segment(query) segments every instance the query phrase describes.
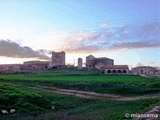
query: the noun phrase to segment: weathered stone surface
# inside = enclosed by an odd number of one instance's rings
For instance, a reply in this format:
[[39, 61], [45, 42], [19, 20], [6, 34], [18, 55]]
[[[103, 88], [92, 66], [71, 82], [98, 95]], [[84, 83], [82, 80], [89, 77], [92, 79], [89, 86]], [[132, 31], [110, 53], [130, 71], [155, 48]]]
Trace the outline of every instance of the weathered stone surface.
[[17, 111], [14, 109], [10, 109], [10, 113], [13, 113]]
[[6, 110], [1, 110], [2, 114], [8, 114], [8, 111]]

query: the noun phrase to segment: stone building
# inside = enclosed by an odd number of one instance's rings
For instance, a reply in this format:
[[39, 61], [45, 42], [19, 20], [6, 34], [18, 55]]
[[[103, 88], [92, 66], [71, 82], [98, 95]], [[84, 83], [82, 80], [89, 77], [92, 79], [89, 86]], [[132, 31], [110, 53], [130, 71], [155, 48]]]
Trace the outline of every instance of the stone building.
[[132, 68], [132, 73], [135, 74], [140, 74], [151, 75], [155, 75], [157, 70], [156, 69], [155, 67], [147, 66], [140, 66], [138, 67]]
[[90, 55], [86, 57], [86, 67], [88, 70], [92, 70], [97, 69], [95, 67], [96, 65], [102, 63], [100, 64], [107, 65], [114, 65], [114, 61], [115, 60], [104, 57], [96, 58], [92, 55]]
[[95, 66], [97, 70], [98, 70], [104, 73], [105, 74], [127, 74], [131, 73], [129, 69], [128, 65], [105, 65], [101, 63], [100, 63]]
[[21, 64], [3, 64], [1, 65], [0, 66], [0, 74], [6, 74], [15, 73], [19, 73], [20, 72], [20, 68]]
[[105, 75], [106, 74], [128, 74], [129, 73], [129, 69], [128, 65], [107, 65], [101, 68]]
[[77, 69], [80, 70], [82, 70], [83, 66], [82, 68], [83, 61], [82, 63], [82, 58], [78, 58], [78, 65]]
[[54, 52], [53, 50], [52, 54], [52, 58], [51, 65], [52, 67], [56, 66], [55, 67], [57, 66], [60, 67], [65, 66], [65, 52], [64, 51], [58, 52]]
[[43, 70], [48, 69], [49, 65], [50, 62], [48, 61], [26, 61], [28, 62], [24, 62], [23, 65], [20, 66], [20, 71], [23, 72], [30, 72], [39, 71]]

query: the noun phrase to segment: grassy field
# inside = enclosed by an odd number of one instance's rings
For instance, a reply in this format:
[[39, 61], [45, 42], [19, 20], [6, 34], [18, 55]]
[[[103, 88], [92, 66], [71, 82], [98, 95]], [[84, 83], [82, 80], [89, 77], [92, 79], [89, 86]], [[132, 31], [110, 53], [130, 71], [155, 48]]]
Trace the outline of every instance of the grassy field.
[[34, 74], [29, 73], [27, 74], [18, 74], [4, 75], [0, 75], [0, 81], [1, 81], [18, 84], [22, 85], [35, 86], [40, 85], [54, 87], [66, 89], [70, 89], [87, 91], [91, 91], [101, 93], [108, 93], [119, 94], [125, 96], [130, 96], [146, 94], [152, 94], [160, 92], [160, 79], [158, 78], [145, 78], [140, 76], [124, 75], [105, 75], [99, 74], [95, 71], [90, 71], [92, 72], [86, 71], [78, 71], [71, 69], [64, 71], [66, 70], [51, 70], [38, 73]]
[[[96, 92], [101, 93], [110, 93], [125, 96], [153, 95], [159, 93], [160, 93], [160, 79], [156, 78], [146, 78], [138, 76], [116, 75], [102, 75], [95, 71], [77, 71], [73, 69], [68, 69], [64, 70], [50, 70], [42, 72], [36, 73], [20, 74], [16, 74], [0, 75], [0, 110], [5, 110], [16, 109], [15, 114], [3, 115], [0, 116], [3, 119], [8, 119], [23, 120], [24, 118], [41, 120], [66, 119], [99, 119], [116, 120], [120, 120], [125, 119], [125, 113], [142, 113], [148, 110], [157, 105], [160, 105], [160, 99], [148, 99], [132, 101], [117, 101], [107, 100], [93, 99], [79, 98], [71, 96], [50, 93], [43, 91], [34, 90], [27, 87], [32, 86], [43, 86], [60, 88], [67, 89], [79, 90]], [[130, 117], [126, 119], [131, 119]]]

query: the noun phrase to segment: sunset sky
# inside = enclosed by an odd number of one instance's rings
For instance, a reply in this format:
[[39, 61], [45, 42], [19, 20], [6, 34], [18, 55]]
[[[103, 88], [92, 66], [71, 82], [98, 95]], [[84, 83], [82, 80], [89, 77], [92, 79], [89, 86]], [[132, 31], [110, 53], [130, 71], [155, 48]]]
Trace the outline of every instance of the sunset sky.
[[0, 64], [21, 63], [25, 61], [40, 59], [41, 60], [50, 60], [51, 55], [51, 51], [66, 51], [66, 63], [72, 64], [75, 58], [76, 62], [78, 57], [81, 57], [85, 63], [85, 57], [91, 54], [97, 57], [107, 57], [115, 60], [115, 64], [127, 64], [131, 66], [135, 66], [139, 63], [142, 63], [143, 65], [160, 66], [160, 0], [0, 0]]

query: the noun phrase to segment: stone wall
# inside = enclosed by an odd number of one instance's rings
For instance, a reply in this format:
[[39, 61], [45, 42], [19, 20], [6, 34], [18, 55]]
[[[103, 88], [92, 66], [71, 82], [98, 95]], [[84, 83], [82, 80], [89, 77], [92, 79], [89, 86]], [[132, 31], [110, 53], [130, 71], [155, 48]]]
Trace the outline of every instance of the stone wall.
[[53, 66], [64, 66], [65, 64], [65, 52], [63, 51], [61, 52], [52, 52], [52, 63], [51, 61], [52, 65]]

